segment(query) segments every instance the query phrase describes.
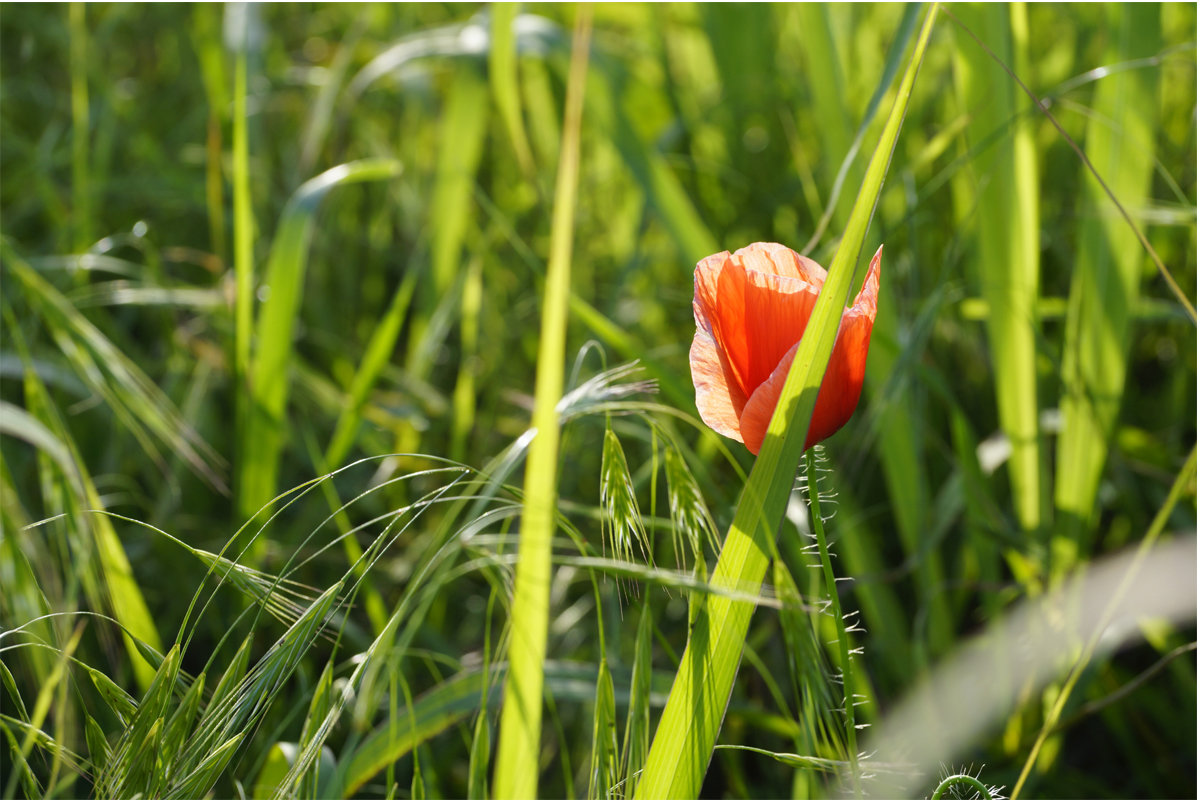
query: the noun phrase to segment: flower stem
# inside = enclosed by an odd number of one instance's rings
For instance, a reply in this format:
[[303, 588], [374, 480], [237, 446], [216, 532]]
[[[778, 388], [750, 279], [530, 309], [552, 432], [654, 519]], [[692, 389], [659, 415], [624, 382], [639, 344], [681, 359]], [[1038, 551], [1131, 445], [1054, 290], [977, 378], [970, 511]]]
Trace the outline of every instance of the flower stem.
[[817, 541], [828, 594], [838, 636], [838, 645], [843, 687], [846, 737], [848, 756], [856, 797], [862, 797], [859, 767], [853, 691], [854, 681], [848, 634], [843, 616], [829, 550], [823, 526], [817, 477], [817, 461], [815, 451], [811, 448], [805, 452], [811, 524]]
[[988, 798], [992, 796], [988, 787], [975, 777], [965, 773], [961, 773], [948, 776], [940, 782], [931, 796], [930, 800], [940, 800], [943, 796], [952, 786], [965, 785], [976, 792], [980, 798]]

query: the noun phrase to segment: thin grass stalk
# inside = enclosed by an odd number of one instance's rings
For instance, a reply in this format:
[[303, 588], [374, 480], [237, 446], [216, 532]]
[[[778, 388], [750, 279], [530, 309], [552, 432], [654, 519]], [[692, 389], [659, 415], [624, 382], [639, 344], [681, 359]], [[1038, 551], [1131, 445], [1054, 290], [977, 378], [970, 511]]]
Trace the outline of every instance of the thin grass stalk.
[[[872, 157], [841, 242], [773, 414], [762, 449], [744, 489], [712, 579], [715, 587], [759, 592], [766, 571], [771, 545], [787, 504], [823, 374], [834, 345], [842, 312], [851, 290], [854, 272], [891, 158], [919, 67], [928, 43], [937, 14], [936, 3], [928, 11], [888, 120]], [[697, 797], [732, 690], [754, 606], [714, 594], [696, 620], [634, 797]]]
[[562, 394], [573, 228], [579, 172], [579, 143], [592, 16], [590, 6], [582, 6], [576, 23], [564, 116], [563, 138], [552, 219], [550, 252], [544, 298], [533, 416], [534, 439], [530, 445], [524, 485], [524, 507], [513, 597], [510, 671], [505, 683], [493, 793], [496, 798], [529, 798], [537, 795], [545, 653], [549, 619], [550, 561], [555, 519], [559, 426], [557, 406]]
[[[236, 397], [235, 411], [239, 451], [235, 480], [239, 493], [246, 480], [243, 455], [252, 449], [249, 436], [254, 400], [249, 383], [254, 293], [254, 243], [255, 229], [250, 188], [247, 93], [247, 33], [244, 27], [235, 46], [232, 135], [233, 260], [235, 277], [234, 340], [234, 377]], [[239, 498], [239, 514], [246, 514], [245, 508], [250, 503]]]
[[853, 666], [849, 644], [849, 637], [844, 618], [824, 526], [820, 503], [820, 493], [818, 483], [818, 465], [815, 450], [810, 448], [806, 454], [806, 469], [810, 511], [809, 517], [818, 546], [821, 566], [837, 636], [844, 701], [846, 755], [856, 796], [861, 796], [862, 790], [858, 755]]
[[228, 91], [226, 87], [226, 73], [220, 29], [221, 8], [209, 5], [198, 5], [192, 9], [193, 38], [208, 106], [207, 127], [205, 150], [205, 203], [209, 226], [211, 251], [224, 267], [227, 259], [223, 164], [223, 127], [228, 108]]
[[82, 253], [88, 249], [92, 241], [92, 214], [89, 147], [90, 141], [90, 125], [87, 55], [88, 34], [85, 5], [75, 1], [69, 8], [71, 98], [72, 126], [72, 158], [73, 246], [76, 252]]

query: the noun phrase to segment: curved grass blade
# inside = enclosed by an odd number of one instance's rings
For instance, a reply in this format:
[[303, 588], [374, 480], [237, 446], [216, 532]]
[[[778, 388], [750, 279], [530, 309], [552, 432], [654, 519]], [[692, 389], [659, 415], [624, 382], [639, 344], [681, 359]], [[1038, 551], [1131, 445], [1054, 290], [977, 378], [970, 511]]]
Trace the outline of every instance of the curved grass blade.
[[[784, 514], [825, 367], [832, 351], [841, 314], [852, 287], [854, 272], [883, 183], [917, 73], [938, 12], [935, 4], [927, 14], [894, 104], [873, 155], [825, 284], [787, 379], [762, 448], [741, 497], [711, 582], [721, 587], [760, 589], [776, 530]], [[634, 797], [697, 797], [731, 693], [753, 608], [750, 604], [732, 602], [720, 596], [710, 596], [704, 612], [698, 615]]]
[[288, 394], [288, 368], [293, 347], [292, 336], [299, 310], [307, 263], [308, 247], [318, 206], [330, 189], [343, 184], [390, 179], [400, 173], [401, 163], [390, 159], [367, 159], [337, 166], [306, 182], [293, 194], [284, 210], [273, 245], [263, 284], [269, 294], [258, 319], [255, 334], [256, 349], [250, 366], [246, 387], [249, 403], [242, 440], [241, 472], [238, 482], [238, 509], [243, 518], [249, 519], [274, 497], [280, 457], [286, 437], [284, 415]]

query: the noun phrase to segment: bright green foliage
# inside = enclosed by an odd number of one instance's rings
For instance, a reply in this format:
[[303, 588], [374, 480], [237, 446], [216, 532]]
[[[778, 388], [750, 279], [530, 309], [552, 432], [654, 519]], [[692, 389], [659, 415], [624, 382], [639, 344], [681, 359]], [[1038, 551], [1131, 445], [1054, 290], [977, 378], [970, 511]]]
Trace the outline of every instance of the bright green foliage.
[[[0, 797], [631, 797], [637, 793], [734, 797], [929, 796], [959, 771], [1021, 796], [1195, 796], [1194, 558], [1196, 398], [1196, 9], [1194, 4], [845, 5], [501, 4], [4, 5], [0, 26]], [[689, 366], [695, 261], [758, 241], [779, 241], [830, 267], [830, 284], [760, 459], [698, 420]], [[840, 309], [883, 244], [880, 302], [858, 411], [822, 448], [819, 539], [796, 470], [805, 416]], [[1074, 602], [1095, 575], [1109, 576], [1097, 602]], [[572, 32], [592, 15], [587, 59]], [[918, 39], [926, 42], [918, 77], [906, 84]], [[1110, 628], [1072, 627], [1075, 608]], [[1023, 644], [989, 652], [998, 634]]]

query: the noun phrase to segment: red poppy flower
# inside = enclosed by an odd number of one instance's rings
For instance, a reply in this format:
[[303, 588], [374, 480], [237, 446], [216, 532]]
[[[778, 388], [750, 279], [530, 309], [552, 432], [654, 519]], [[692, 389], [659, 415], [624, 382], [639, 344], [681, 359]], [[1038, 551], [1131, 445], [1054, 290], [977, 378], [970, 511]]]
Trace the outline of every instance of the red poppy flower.
[[[778, 243], [754, 243], [731, 255], [727, 250], [699, 261], [694, 276], [695, 292], [693, 306], [697, 328], [690, 352], [691, 368], [700, 418], [718, 433], [742, 441], [753, 454], [758, 454], [785, 380], [826, 277], [826, 270], [815, 262]], [[881, 247], [873, 258], [863, 286], [850, 309], [843, 313], [834, 350], [821, 386], [804, 449], [831, 436], [849, 420], [859, 400], [877, 304]]]

